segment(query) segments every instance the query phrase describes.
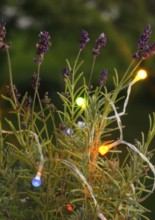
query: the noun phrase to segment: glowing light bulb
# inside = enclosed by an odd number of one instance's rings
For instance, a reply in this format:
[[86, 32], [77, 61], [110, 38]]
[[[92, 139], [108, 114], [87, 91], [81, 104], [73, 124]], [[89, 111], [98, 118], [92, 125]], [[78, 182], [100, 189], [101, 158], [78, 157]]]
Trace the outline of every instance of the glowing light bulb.
[[66, 132], [69, 136], [73, 133], [70, 129], [69, 127], [66, 131]]
[[66, 203], [66, 210], [69, 212], [73, 211], [73, 205], [68, 203], [67, 205]]
[[147, 76], [147, 71], [144, 69], [140, 69], [139, 71], [138, 69], [137, 75], [135, 77], [134, 81], [144, 80]]
[[101, 145], [98, 150], [100, 155], [103, 156], [110, 150], [111, 146], [107, 145]]
[[76, 100], [76, 104], [81, 107], [85, 107], [86, 103], [85, 99], [81, 97], [78, 97]]
[[77, 123], [78, 127], [83, 128], [84, 128], [86, 124], [84, 123], [86, 122], [78, 121]]
[[40, 187], [42, 183], [41, 178], [41, 172], [37, 172], [37, 174], [32, 180], [32, 185], [36, 188]]

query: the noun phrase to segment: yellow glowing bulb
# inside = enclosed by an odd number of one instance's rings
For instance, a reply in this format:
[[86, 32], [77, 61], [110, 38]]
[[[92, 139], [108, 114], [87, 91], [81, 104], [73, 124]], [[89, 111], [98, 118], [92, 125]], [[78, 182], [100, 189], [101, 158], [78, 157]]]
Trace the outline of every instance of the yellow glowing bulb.
[[111, 147], [112, 146], [106, 145], [101, 145], [99, 148], [99, 154], [102, 156], [106, 154], [109, 150]]
[[81, 107], [85, 107], [86, 103], [84, 98], [80, 97], [79, 96], [76, 100], [76, 104]]
[[139, 71], [138, 69], [137, 75], [135, 77], [134, 81], [143, 80], [147, 77], [147, 71], [144, 69], [140, 69]]

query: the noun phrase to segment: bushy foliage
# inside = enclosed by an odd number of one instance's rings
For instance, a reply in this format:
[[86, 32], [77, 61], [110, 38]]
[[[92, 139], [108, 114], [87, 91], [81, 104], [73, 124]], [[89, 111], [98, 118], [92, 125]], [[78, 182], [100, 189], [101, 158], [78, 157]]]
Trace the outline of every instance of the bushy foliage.
[[[9, 69], [10, 83], [7, 88], [9, 94], [0, 96], [12, 105], [10, 112], [13, 118], [8, 117], [0, 125], [0, 192], [1, 196], [0, 201], [0, 219], [30, 219], [49, 220], [70, 219], [92, 220], [99, 219], [103, 220], [132, 219], [148, 219], [144, 214], [148, 211], [141, 204], [154, 190], [155, 186], [154, 179], [149, 172], [151, 170], [155, 176], [155, 170], [150, 161], [154, 153], [148, 149], [151, 142], [155, 134], [155, 114], [149, 117], [150, 123], [150, 128], [147, 135], [142, 134], [142, 139], [133, 144], [126, 141], [123, 136], [123, 126], [120, 118], [125, 114], [132, 86], [146, 77], [146, 73], [141, 71], [136, 74], [137, 69], [143, 60], [145, 52], [147, 58], [155, 53], [152, 44], [148, 46], [148, 41], [150, 37], [150, 26], [147, 26], [140, 38], [138, 45], [141, 45], [133, 56], [132, 61], [121, 79], [115, 69], [113, 76], [113, 88], [111, 92], [106, 86], [106, 82], [108, 79], [108, 70], [104, 68], [101, 72], [98, 86], [94, 86], [92, 82], [92, 77], [96, 60], [100, 53], [100, 51], [106, 44], [106, 36], [102, 33], [97, 40], [92, 52], [93, 61], [91, 65], [92, 67], [88, 83], [81, 69], [85, 62], [80, 60], [80, 56], [89, 40], [87, 31], [81, 31], [80, 45], [78, 54], [73, 65], [66, 60], [67, 66], [62, 69], [62, 74], [64, 82], [64, 91], [57, 94], [62, 103], [62, 108], [58, 110], [46, 92], [43, 98], [39, 96], [39, 90], [41, 85], [40, 78], [41, 65], [44, 59], [45, 54], [51, 44], [48, 32], [41, 32], [39, 35], [40, 39], [36, 45], [38, 58], [33, 59], [37, 66], [37, 73], [33, 73], [31, 80], [32, 87], [35, 93], [31, 98], [27, 92], [22, 96], [18, 91], [13, 82], [12, 72], [9, 51], [10, 45], [4, 42], [6, 32], [4, 23], [1, 23], [0, 31], [1, 31], [0, 46], [7, 54]], [[119, 103], [124, 100], [123, 108], [122, 112], [118, 109]], [[123, 89], [127, 91], [126, 97], [121, 97], [120, 94]], [[118, 135], [117, 140], [113, 135], [113, 131], [117, 131]]]

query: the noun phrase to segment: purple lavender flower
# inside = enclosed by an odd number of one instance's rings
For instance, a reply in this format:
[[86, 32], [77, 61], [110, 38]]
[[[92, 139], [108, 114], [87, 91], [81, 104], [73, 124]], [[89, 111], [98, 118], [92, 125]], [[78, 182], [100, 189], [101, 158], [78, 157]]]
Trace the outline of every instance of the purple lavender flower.
[[[26, 112], [27, 113], [31, 114], [32, 112], [31, 108], [32, 104], [32, 100], [31, 96], [27, 96], [24, 102], [24, 106], [23, 104], [24, 109]], [[22, 117], [23, 119], [21, 123], [22, 129], [27, 129], [28, 124], [29, 126], [30, 120], [29, 118], [27, 122], [27, 118], [24, 114]]]
[[63, 67], [61, 71], [64, 78], [66, 77], [70, 78], [71, 77], [71, 73], [69, 69], [67, 67]]
[[10, 44], [5, 44], [4, 41], [6, 34], [6, 30], [5, 25], [6, 25], [4, 21], [0, 21], [0, 49], [2, 49], [9, 48], [11, 44], [9, 43]]
[[140, 56], [138, 52], [134, 52], [136, 53], [132, 54], [132, 58], [138, 60], [140, 59]]
[[28, 110], [29, 110], [32, 103], [32, 99], [31, 96], [27, 96], [24, 103], [24, 107]]
[[[7, 89], [7, 93], [9, 97], [13, 100], [14, 99], [13, 95], [12, 86], [11, 85], [7, 85], [6, 87]], [[21, 95], [18, 91], [15, 85], [13, 85], [13, 88], [16, 99], [18, 101], [21, 96]]]
[[148, 48], [148, 42], [152, 33], [152, 30], [150, 25], [147, 25], [144, 30], [141, 36], [138, 41], [138, 45], [137, 46], [139, 51], [143, 51]]
[[4, 21], [0, 21], [0, 38], [3, 38], [4, 39], [6, 34], [6, 30], [5, 27], [6, 23]]
[[84, 30], [82, 30], [81, 33], [81, 38], [79, 42], [80, 42], [80, 49], [83, 50], [84, 49], [86, 45], [90, 40], [88, 36], [88, 33]]
[[98, 56], [100, 54], [100, 50], [102, 46], [103, 48], [106, 44], [106, 37], [104, 33], [101, 33], [98, 39], [96, 40], [96, 44], [92, 51], [92, 53], [94, 56]]
[[101, 76], [99, 81], [99, 85], [102, 86], [104, 86], [106, 83], [108, 77], [108, 73], [107, 69], [103, 69], [101, 72]]
[[148, 42], [152, 33], [152, 30], [150, 25], [147, 25], [144, 30], [138, 41], [137, 48], [137, 52], [136, 52], [131, 56], [135, 59], [138, 60], [142, 58], [142, 54], [149, 50], [150, 45], [149, 47]]
[[39, 36], [40, 40], [39, 41], [36, 45], [37, 51], [38, 56], [39, 54], [39, 58], [35, 58], [34, 61], [38, 64], [40, 64], [42, 61], [45, 54], [48, 50], [50, 45], [51, 45], [49, 33], [45, 31], [41, 32], [40, 32]]
[[40, 77], [34, 72], [32, 76], [31, 77], [31, 84], [33, 89], [38, 89], [40, 85]]
[[148, 59], [149, 57], [154, 55], [155, 53], [155, 42], [153, 43], [143, 52], [141, 56], [142, 56], [142, 59]]
[[47, 92], [45, 92], [44, 97], [41, 101], [42, 101], [42, 102], [46, 107], [49, 106], [50, 102], [51, 102], [51, 98], [49, 98], [49, 93]]

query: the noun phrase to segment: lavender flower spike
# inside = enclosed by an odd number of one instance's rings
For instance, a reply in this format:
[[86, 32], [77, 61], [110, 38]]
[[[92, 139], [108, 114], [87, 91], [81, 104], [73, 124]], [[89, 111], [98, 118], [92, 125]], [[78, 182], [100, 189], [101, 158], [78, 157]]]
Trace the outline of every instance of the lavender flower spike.
[[45, 31], [41, 32], [40, 32], [39, 36], [40, 40], [39, 41], [36, 45], [37, 51], [38, 56], [39, 54], [39, 58], [34, 59], [34, 60], [37, 64], [41, 63], [45, 54], [48, 50], [50, 45], [51, 45], [49, 33]]
[[[11, 85], [9, 85], [5, 87], [7, 88], [7, 93], [9, 97], [13, 100], [14, 100], [13, 94], [12, 87]], [[15, 85], [13, 85], [13, 87], [14, 93], [17, 100], [20, 100], [18, 99], [22, 96], [21, 95], [18, 91]]]
[[31, 77], [31, 84], [33, 89], [38, 89], [40, 85], [40, 80], [41, 80], [39, 76], [34, 72], [32, 76]]
[[98, 56], [100, 54], [100, 50], [102, 46], [103, 48], [106, 44], [106, 37], [104, 33], [101, 33], [99, 37], [96, 41], [96, 44], [93, 50], [92, 49], [92, 53], [94, 56]]
[[137, 46], [139, 51], [142, 51], [148, 48], [148, 45], [147, 44], [149, 40], [152, 33], [151, 25], [147, 25], [144, 30], [141, 36], [138, 41], [138, 45]]
[[81, 33], [81, 38], [79, 42], [80, 42], [80, 49], [83, 50], [84, 49], [86, 45], [90, 40], [88, 36], [88, 32], [87, 32], [84, 30], [82, 30]]
[[99, 82], [100, 86], [104, 86], [106, 83], [108, 77], [108, 73], [107, 69], [103, 69], [101, 72], [101, 76]]
[[149, 49], [149, 47], [148, 42], [152, 33], [152, 30], [150, 25], [147, 25], [144, 30], [138, 41], [137, 47], [137, 51], [132, 55], [133, 58], [137, 60], [141, 59], [143, 55], [141, 54], [145, 54], [145, 51], [146, 53]]
[[142, 53], [142, 59], [147, 59], [155, 54], [155, 42], [151, 44], [147, 50]]
[[6, 34], [5, 22], [4, 21], [0, 21], [0, 49], [2, 49], [9, 48], [11, 44], [9, 43], [10, 44], [5, 44], [4, 41]]
[[63, 67], [61, 72], [62, 72], [63, 77], [67, 77], [66, 76], [70, 78], [71, 77], [71, 73], [67, 67]]

